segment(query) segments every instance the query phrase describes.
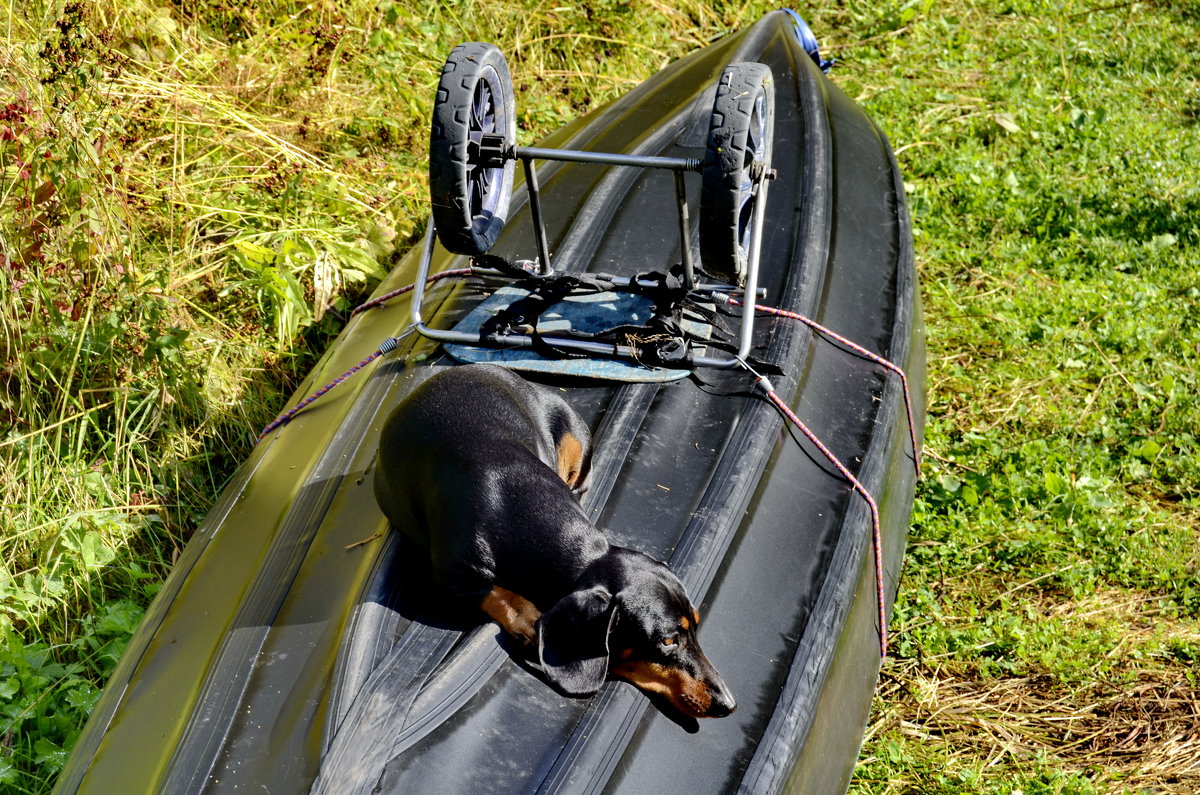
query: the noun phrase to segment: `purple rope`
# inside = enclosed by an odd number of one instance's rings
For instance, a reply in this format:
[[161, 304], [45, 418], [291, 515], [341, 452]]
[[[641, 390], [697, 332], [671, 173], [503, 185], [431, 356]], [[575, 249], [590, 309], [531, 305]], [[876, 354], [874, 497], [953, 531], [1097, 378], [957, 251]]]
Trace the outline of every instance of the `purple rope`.
[[[755, 310], [800, 321], [819, 333], [832, 339], [865, 358], [897, 374], [902, 382], [909, 434], [913, 452], [913, 458], [917, 479], [921, 476], [920, 452], [915, 433], [915, 425], [910, 391], [907, 376], [901, 368], [892, 362], [872, 352], [813, 320], [797, 313], [756, 304]], [[734, 298], [718, 294], [713, 295], [721, 295], [721, 299], [732, 305], [743, 306], [741, 302]]]
[[869, 492], [862, 484], [799, 418], [775, 392], [769, 380], [759, 375], [754, 384], [805, 436], [839, 472], [865, 500], [871, 512], [874, 559], [881, 656], [886, 658], [889, 642], [886, 615], [886, 607], [884, 581], [885, 577], [882, 553], [881, 525], [877, 504]]
[[[351, 317], [365, 311], [381, 305], [394, 298], [412, 291], [415, 287], [415, 283], [397, 289], [376, 298], [372, 299], [357, 307], [351, 312]], [[425, 284], [432, 284], [442, 279], [450, 277], [470, 275], [474, 272], [474, 268], [463, 268], [444, 271], [428, 277]]]
[[386, 353], [396, 348], [400, 339], [388, 337], [375, 352], [324, 386], [301, 401], [295, 406], [282, 414], [264, 428], [258, 437], [258, 442], [277, 428], [290, 422], [295, 416], [321, 397], [344, 382], [356, 373]]
[[[295, 416], [321, 397], [345, 381], [379, 357], [395, 349], [402, 338], [389, 337], [368, 357], [304, 399], [291, 409], [280, 415], [263, 429], [258, 437], [258, 442], [276, 429], [290, 422]], [[381, 305], [394, 298], [412, 291], [415, 287], [415, 283], [397, 289], [369, 301], [355, 308], [351, 313], [351, 317]], [[472, 275], [474, 268], [464, 268], [444, 271], [428, 277], [426, 283], [431, 284], [449, 277]]]

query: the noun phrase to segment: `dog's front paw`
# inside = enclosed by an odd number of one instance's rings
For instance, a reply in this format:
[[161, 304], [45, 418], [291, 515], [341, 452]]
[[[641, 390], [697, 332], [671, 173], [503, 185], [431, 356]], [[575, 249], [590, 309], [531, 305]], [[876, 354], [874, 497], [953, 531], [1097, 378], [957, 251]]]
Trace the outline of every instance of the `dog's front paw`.
[[541, 614], [539, 613], [533, 616], [522, 615], [509, 625], [505, 629], [512, 637], [527, 647], [533, 648], [536, 644], [536, 623]]
[[512, 637], [527, 647], [535, 645], [537, 634], [536, 625], [542, 614], [534, 604], [521, 596], [495, 585], [481, 603], [481, 607], [486, 614], [498, 623]]

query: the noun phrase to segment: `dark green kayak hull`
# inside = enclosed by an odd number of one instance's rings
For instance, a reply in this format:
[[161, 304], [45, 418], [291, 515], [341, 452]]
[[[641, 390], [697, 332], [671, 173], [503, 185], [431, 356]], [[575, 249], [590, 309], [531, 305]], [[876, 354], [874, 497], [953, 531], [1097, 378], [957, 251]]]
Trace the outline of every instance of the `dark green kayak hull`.
[[[553, 381], [590, 423], [597, 439], [593, 483], [585, 504], [614, 540], [669, 561], [702, 611], [702, 644], [739, 699], [737, 713], [687, 732], [626, 683], [612, 682], [590, 699], [562, 698], [506, 654], [494, 626], [463, 626], [420, 605], [421, 572], [387, 529], [370, 491], [374, 448], [387, 409], [438, 367], [454, 365], [436, 346], [410, 340], [259, 444], [192, 539], [137, 632], [60, 777], [60, 792], [455, 792], [836, 792], [845, 790], [858, 752], [880, 663], [870, 519], [866, 504], [737, 372], [700, 373], [704, 383], [621, 384], [563, 379]], [[780, 13], [670, 66], [622, 99], [562, 129], [546, 145], [652, 155], [701, 157], [716, 78], [730, 61], [764, 61], [776, 82], [775, 179], [770, 188], [761, 270], [766, 303], [810, 316], [907, 369], [922, 418], [923, 354], [921, 316], [903, 188], [888, 142], [874, 124], [817, 69], [798, 43], [790, 16]], [[773, 317], [759, 322], [756, 354], [784, 370], [774, 381], [780, 394], [872, 492], [880, 507], [889, 609], [900, 568], [916, 481], [900, 386], [895, 376], [820, 339], [797, 322]], [[559, 267], [626, 274], [665, 269], [679, 260], [671, 176], [661, 172], [548, 162], [539, 168], [552, 247]], [[353, 318], [296, 398], [354, 366], [408, 324], [408, 304], [401, 300]], [[424, 316], [448, 328], [481, 299], [479, 284], [442, 282], [429, 297]], [[511, 258], [535, 253], [523, 189], [518, 185], [515, 212], [495, 251]], [[416, 252], [380, 286], [381, 294], [413, 280]], [[438, 249], [433, 271], [466, 264]]]

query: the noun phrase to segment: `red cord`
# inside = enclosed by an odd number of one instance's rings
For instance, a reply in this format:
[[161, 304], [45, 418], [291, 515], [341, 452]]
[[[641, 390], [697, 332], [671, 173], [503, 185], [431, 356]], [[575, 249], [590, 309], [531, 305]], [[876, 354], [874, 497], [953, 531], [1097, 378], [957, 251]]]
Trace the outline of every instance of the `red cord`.
[[[288, 423], [297, 414], [325, 394], [339, 385], [380, 356], [395, 349], [399, 338], [387, 338], [374, 353], [301, 401], [296, 406], [280, 415], [263, 429], [258, 437], [258, 442], [277, 428]], [[415, 287], [415, 283], [392, 291], [369, 301], [355, 308], [351, 313], [351, 317], [382, 304], [389, 300], [412, 291]], [[448, 277], [465, 276], [474, 274], [474, 268], [465, 268], [444, 271], [428, 277], [426, 283], [431, 284]]]
[[872, 524], [872, 532], [880, 641], [881, 657], [886, 657], [888, 650], [888, 636], [884, 582], [885, 574], [883, 562], [881, 526], [877, 504], [869, 492], [861, 483], [798, 417], [777, 394], [770, 383], [766, 378], [759, 376], [755, 384], [766, 396], [805, 436], [826, 458], [865, 500], [871, 512]]
[[[811, 319], [797, 313], [756, 304], [755, 310], [800, 321], [819, 333], [832, 339], [867, 359], [897, 374], [901, 378], [914, 464], [918, 480], [921, 474], [920, 453], [916, 437], [911, 397], [908, 380], [903, 370], [897, 365]], [[734, 298], [724, 299], [731, 305], [742, 306], [741, 302]]]
[[[774, 391], [769, 381], [758, 375], [756, 385], [767, 397], [835, 467], [839, 472], [865, 500], [871, 512], [875, 575], [881, 656], [886, 658], [889, 642], [886, 618], [885, 571], [883, 561], [881, 525], [877, 503], [867, 489], [813, 433]], [[897, 374], [901, 379], [916, 477], [921, 478], [920, 451], [917, 442], [911, 396], [907, 376], [900, 367], [821, 324], [795, 312], [754, 304], [755, 310], [800, 321], [818, 333], [832, 339], [857, 354]], [[737, 306], [744, 305], [739, 300], [722, 294], [714, 294], [715, 299]]]

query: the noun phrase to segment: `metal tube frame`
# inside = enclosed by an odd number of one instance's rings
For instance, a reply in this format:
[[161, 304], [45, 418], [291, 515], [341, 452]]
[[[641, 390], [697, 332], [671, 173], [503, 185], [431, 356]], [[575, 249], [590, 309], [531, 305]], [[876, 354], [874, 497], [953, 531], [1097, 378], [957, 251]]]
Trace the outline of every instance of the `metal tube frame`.
[[[739, 292], [738, 288], [728, 285], [695, 283], [695, 268], [690, 245], [690, 223], [683, 178], [685, 172], [700, 172], [703, 162], [693, 158], [652, 157], [513, 146], [501, 157], [522, 160], [539, 256], [539, 272], [546, 276], [553, 272], [541, 209], [539, 184], [533, 163], [535, 159], [632, 167], [666, 169], [674, 172], [685, 283], [691, 291], [712, 292]], [[421, 313], [436, 239], [434, 223], [430, 217], [411, 302], [411, 325], [424, 337], [443, 343], [502, 348], [533, 348], [533, 339], [528, 335], [508, 334], [496, 339], [486, 339], [477, 334], [432, 328], [425, 324]], [[769, 165], [764, 163], [755, 181], [754, 214], [743, 294], [755, 298], [760, 294], [757, 284], [767, 187], [770, 172]], [[740, 366], [749, 355], [752, 345], [755, 300], [745, 300], [744, 304], [737, 355], [733, 356], [697, 356], [692, 358], [690, 366], [726, 369]], [[542, 340], [553, 347], [595, 355], [639, 361], [640, 351], [634, 347], [553, 335], [543, 335]], [[613, 280], [617, 287], [630, 285], [634, 280], [617, 278]], [[496, 271], [477, 270], [482, 275], [506, 275]]]

